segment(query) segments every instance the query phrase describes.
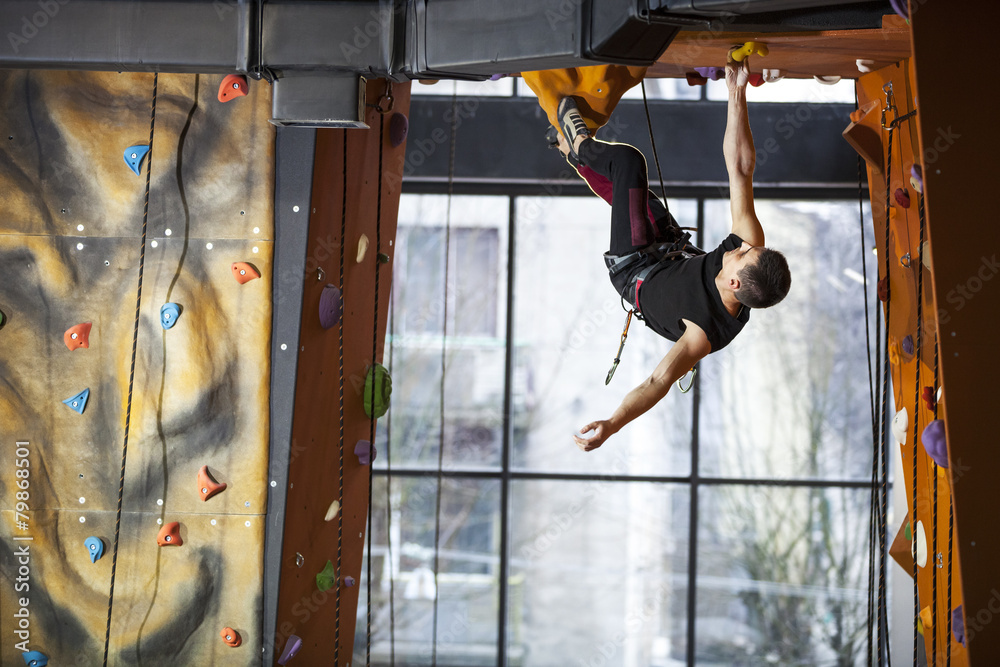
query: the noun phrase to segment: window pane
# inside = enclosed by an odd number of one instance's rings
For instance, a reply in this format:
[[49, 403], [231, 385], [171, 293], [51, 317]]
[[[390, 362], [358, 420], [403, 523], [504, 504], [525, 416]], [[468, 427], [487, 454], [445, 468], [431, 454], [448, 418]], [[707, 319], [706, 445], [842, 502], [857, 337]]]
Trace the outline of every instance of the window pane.
[[699, 499], [696, 653], [698, 665], [865, 665], [867, 595], [869, 490], [854, 489], [724, 486], [701, 488]]
[[687, 486], [661, 484], [539, 481], [516, 481], [511, 484], [511, 520], [508, 637], [511, 664], [546, 667], [553, 665], [598, 665], [625, 667], [683, 664], [686, 648], [686, 614], [688, 547], [689, 491]]
[[[391, 558], [387, 540], [387, 477], [378, 475], [373, 486], [372, 569], [372, 665], [389, 665], [391, 640], [397, 665], [432, 665], [435, 590], [437, 593], [437, 665], [496, 665], [497, 653], [499, 548], [499, 481], [452, 478], [443, 478], [440, 515], [437, 590], [434, 578], [435, 517], [437, 492], [437, 479], [396, 477], [392, 478]], [[364, 665], [368, 571], [362, 571], [357, 626], [355, 634], [355, 663]], [[394, 629], [390, 637], [390, 587], [393, 601]]]
[[[580, 472], [652, 475], [687, 475], [690, 470], [692, 395], [672, 391], [658, 405], [611, 438], [606, 446], [586, 454], [577, 448], [571, 435], [590, 421], [609, 418], [626, 394], [651, 373], [672, 344], [633, 319], [620, 364], [609, 386], [604, 380], [619, 348], [626, 315], [610, 282], [602, 254], [609, 248], [610, 208], [598, 197], [518, 198], [516, 202], [515, 351], [513, 398], [514, 444], [512, 467], [549, 472]], [[669, 203], [681, 224], [696, 222], [696, 204], [690, 201]]]
[[[402, 195], [401, 199], [386, 351], [386, 359], [393, 376], [392, 405], [376, 438], [376, 447], [384, 449], [389, 438], [393, 465], [437, 467], [441, 432], [442, 354], [444, 365], [444, 466], [495, 468], [500, 464], [503, 420], [502, 415], [505, 369], [508, 197], [452, 196], [449, 231], [447, 196]], [[376, 459], [376, 467], [385, 466], [385, 460]], [[447, 315], [447, 336], [443, 335]]]
[[[793, 277], [788, 298], [773, 308], [753, 311], [748, 325], [731, 345], [701, 362], [700, 467], [702, 474], [735, 477], [867, 479], [871, 473], [872, 427], [866, 354], [864, 298], [861, 283], [861, 244], [857, 203], [844, 202], [757, 201], [757, 213], [766, 231], [768, 245], [786, 254]], [[713, 248], [730, 231], [728, 201], [706, 201], [706, 248]], [[876, 277], [874, 262], [869, 260], [869, 307], [874, 313]], [[866, 248], [874, 247], [870, 221], [866, 221]]]
[[[774, 83], [766, 83], [759, 87], [747, 86], [747, 101], [752, 104], [756, 102], [812, 103], [817, 104], [837, 102], [855, 104], [855, 87], [853, 79], [844, 79], [833, 85], [822, 84], [813, 79], [784, 79]], [[725, 102], [728, 98], [728, 89], [724, 80], [707, 82], [707, 96], [709, 100]], [[804, 114], [809, 111], [807, 106], [800, 113], [799, 121], [805, 122], [809, 118]], [[796, 114], [797, 108], [803, 106], [798, 104], [788, 110]]]

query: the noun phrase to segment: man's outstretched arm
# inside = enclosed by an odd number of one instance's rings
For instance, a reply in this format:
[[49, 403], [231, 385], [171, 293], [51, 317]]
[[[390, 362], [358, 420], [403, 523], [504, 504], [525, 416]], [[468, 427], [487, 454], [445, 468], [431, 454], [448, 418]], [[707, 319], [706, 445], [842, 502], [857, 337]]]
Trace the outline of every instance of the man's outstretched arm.
[[667, 394], [672, 384], [682, 376], [711, 351], [711, 345], [702, 329], [692, 321], [684, 320], [686, 328], [684, 333], [657, 366], [650, 377], [627, 394], [610, 419], [591, 422], [581, 429], [581, 435], [593, 431], [594, 435], [588, 438], [577, 435], [573, 435], [577, 445], [584, 451], [590, 451], [599, 447], [611, 436], [627, 424], [650, 409]]
[[752, 179], [755, 165], [755, 150], [747, 113], [746, 90], [749, 74], [749, 57], [738, 63], [730, 58], [726, 70], [726, 80], [729, 91], [727, 124], [723, 146], [727, 169], [729, 174], [731, 213], [733, 223], [732, 232], [753, 246], [764, 246], [764, 233], [754, 211]]

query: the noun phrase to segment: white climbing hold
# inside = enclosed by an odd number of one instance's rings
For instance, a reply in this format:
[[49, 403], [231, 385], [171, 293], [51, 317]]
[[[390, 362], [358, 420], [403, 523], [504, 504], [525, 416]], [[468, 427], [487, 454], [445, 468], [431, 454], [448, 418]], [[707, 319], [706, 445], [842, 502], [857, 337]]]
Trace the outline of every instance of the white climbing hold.
[[897, 444], [902, 445], [906, 445], [906, 438], [908, 427], [908, 413], [906, 408], [904, 407], [896, 413], [892, 421], [891, 428]]
[[860, 73], [870, 73], [873, 69], [875, 65], [875, 61], [866, 59], [856, 59], [856, 65]]
[[836, 84], [840, 82], [841, 78], [840, 76], [826, 76], [814, 75], [814, 80], [821, 84], [826, 85], [832, 85]]
[[332, 520], [332, 519], [336, 517], [340, 510], [340, 501], [334, 500], [330, 505], [326, 513], [324, 521], [328, 522]]
[[927, 541], [924, 527], [922, 521], [917, 521], [913, 545], [911, 549], [911, 553], [916, 561], [919, 567], [925, 567], [927, 562]]
[[369, 243], [368, 237], [364, 234], [361, 234], [358, 243], [356, 260], [357, 264], [362, 262], [366, 253]]
[[763, 69], [762, 74], [763, 78], [766, 83], [773, 83], [779, 81], [785, 77], [780, 69]]

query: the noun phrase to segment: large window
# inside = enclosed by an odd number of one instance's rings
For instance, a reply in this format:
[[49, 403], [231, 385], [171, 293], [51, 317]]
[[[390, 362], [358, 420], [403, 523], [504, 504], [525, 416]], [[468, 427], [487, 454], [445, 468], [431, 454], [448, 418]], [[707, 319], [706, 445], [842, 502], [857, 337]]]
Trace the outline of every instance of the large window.
[[[784, 305], [753, 313], [748, 327], [732, 345], [702, 361], [692, 392], [673, 390], [657, 406], [592, 453], [580, 452], [570, 436], [585, 423], [608, 417], [627, 392], [647, 376], [671, 346], [633, 319], [620, 364], [610, 385], [604, 381], [621, 339], [626, 314], [608, 279], [602, 256], [608, 245], [609, 208], [596, 197], [452, 196], [402, 196], [386, 358], [393, 377], [392, 407], [379, 423], [372, 513], [372, 663], [404, 665], [614, 665], [629, 667], [692, 665], [847, 665], [864, 664], [871, 440], [858, 205], [846, 202], [768, 200], [757, 203], [771, 246], [786, 253], [793, 272], [793, 289]], [[727, 201], [688, 199], [668, 202], [680, 224], [697, 228], [701, 247], [715, 247], [730, 230]], [[355, 663], [365, 660], [365, 590], [362, 586]]]

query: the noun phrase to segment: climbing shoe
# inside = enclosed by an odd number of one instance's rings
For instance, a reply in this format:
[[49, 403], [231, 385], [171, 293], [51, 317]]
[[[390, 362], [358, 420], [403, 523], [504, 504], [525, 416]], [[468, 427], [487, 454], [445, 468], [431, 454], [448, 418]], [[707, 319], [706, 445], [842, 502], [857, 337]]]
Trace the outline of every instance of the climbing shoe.
[[576, 103], [572, 97], [565, 97], [560, 102], [557, 109], [557, 116], [560, 124], [560, 128], [570, 147], [570, 152], [574, 157], [578, 157], [575, 150], [574, 146], [576, 138], [581, 135], [587, 137], [591, 135], [583, 119], [578, 110]]

